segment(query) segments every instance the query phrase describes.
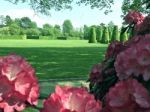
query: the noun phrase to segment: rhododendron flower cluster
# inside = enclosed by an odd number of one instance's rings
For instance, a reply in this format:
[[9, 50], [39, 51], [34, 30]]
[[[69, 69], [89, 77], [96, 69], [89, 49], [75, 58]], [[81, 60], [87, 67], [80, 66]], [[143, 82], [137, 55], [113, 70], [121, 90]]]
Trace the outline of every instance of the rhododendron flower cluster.
[[44, 101], [44, 108], [40, 111], [43, 112], [101, 112], [102, 109], [102, 105], [100, 101], [97, 101], [95, 100], [93, 95], [89, 94], [87, 90], [84, 88], [71, 87], [65, 86], [66, 87], [61, 87], [57, 85], [56, 88], [55, 93], [51, 94], [48, 99]]
[[136, 32], [139, 34], [143, 34], [148, 33], [146, 34], [150, 33], [150, 15], [146, 16], [142, 23], [139, 27], [138, 31]]
[[149, 15], [144, 18], [140, 13], [133, 11], [132, 11], [125, 17], [125, 21], [129, 24], [123, 31], [128, 31], [128, 29], [132, 28], [133, 37], [129, 38], [130, 39], [123, 43], [117, 42], [113, 42], [109, 45], [105, 55], [105, 59], [100, 63], [94, 66], [91, 71], [90, 74], [89, 78], [90, 84], [90, 91], [93, 95], [94, 93], [95, 98], [102, 101], [103, 105], [103, 112], [150, 112], [150, 57], [150, 15]]
[[146, 81], [150, 79], [150, 35], [147, 35], [143, 36], [137, 44], [134, 44], [134, 46], [132, 46], [124, 51], [125, 52], [122, 52], [118, 55], [115, 63], [115, 67], [117, 72], [117, 76], [121, 79], [125, 79], [131, 76], [131, 75], [136, 76], [142, 75], [144, 79], [145, 81], [146, 79]]
[[118, 83], [112, 88], [110, 90], [107, 94], [106, 97], [106, 103], [105, 112], [146, 112], [150, 111], [150, 97], [148, 91], [144, 88], [145, 87], [136, 80], [132, 79], [128, 79], [130, 80], [122, 81], [121, 81]]
[[130, 24], [134, 23], [137, 24], [141, 24], [139, 23], [143, 22], [144, 18], [144, 16], [140, 13], [136, 11], [130, 11], [125, 17], [124, 19], [126, 23]]
[[118, 41], [113, 41], [108, 47], [107, 51], [105, 55], [105, 59], [108, 59], [112, 57], [116, 57], [119, 53], [125, 49], [124, 45], [122, 45], [124, 44]]
[[0, 108], [3, 109], [4, 112], [14, 112], [15, 110], [20, 111], [24, 109], [26, 105], [27, 101], [30, 105], [37, 105], [39, 93], [39, 89], [38, 82], [36, 78], [34, 73], [34, 69], [25, 61], [25, 59], [19, 56], [15, 55], [7, 55], [9, 56], [0, 57]]
[[90, 76], [90, 81], [94, 83], [97, 83], [102, 81], [103, 79], [102, 73], [103, 65], [101, 64], [98, 64], [94, 65], [91, 71]]
[[[127, 41], [123, 43], [116, 41], [110, 44], [105, 55], [105, 59], [100, 63], [94, 65], [90, 73], [89, 80], [90, 82], [89, 87], [89, 91], [85, 88], [65, 86], [62, 87], [57, 85], [54, 92], [48, 98], [43, 101], [43, 108], [36, 107], [38, 101], [39, 93], [39, 87], [37, 79], [35, 75], [35, 71], [27, 61], [23, 58], [14, 54], [2, 57], [0, 57], [0, 112], [16, 112], [21, 111], [26, 108], [30, 106], [42, 112], [150, 112], [150, 15], [145, 17], [141, 14], [135, 11], [131, 11], [124, 19], [129, 24], [125, 29], [126, 31], [129, 27], [133, 28], [133, 32], [134, 36]], [[134, 23], [134, 27], [130, 26]]]

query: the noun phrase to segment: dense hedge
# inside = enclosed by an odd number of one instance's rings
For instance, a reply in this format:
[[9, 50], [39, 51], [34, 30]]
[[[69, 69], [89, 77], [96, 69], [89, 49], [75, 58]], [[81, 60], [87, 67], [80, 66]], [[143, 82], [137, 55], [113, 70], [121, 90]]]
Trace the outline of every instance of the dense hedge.
[[39, 39], [39, 36], [37, 35], [27, 35], [27, 37], [25, 38], [30, 39]]
[[64, 36], [60, 37], [57, 37], [58, 40], [67, 40], [67, 37], [62, 37]]
[[0, 35], [0, 39], [14, 39], [19, 40], [26, 39], [26, 35]]

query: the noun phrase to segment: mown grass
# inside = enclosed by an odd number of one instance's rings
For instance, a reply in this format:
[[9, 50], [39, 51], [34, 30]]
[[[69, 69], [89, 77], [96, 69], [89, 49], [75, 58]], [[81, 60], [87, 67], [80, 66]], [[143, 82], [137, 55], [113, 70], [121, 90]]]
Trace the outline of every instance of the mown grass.
[[107, 45], [101, 44], [89, 44], [88, 41], [82, 40], [0, 40], [0, 54], [1, 56], [10, 54], [11, 53], [15, 53], [24, 57], [25, 57], [28, 62], [35, 68], [37, 76], [40, 80], [43, 79], [50, 79], [79, 78], [87, 78], [90, 70], [93, 64], [100, 62], [103, 59], [105, 50], [106, 50]]
[[[42, 107], [42, 99], [46, 98], [50, 93], [54, 92], [55, 84], [64, 85], [81, 86], [86, 80], [88, 76], [90, 70], [93, 64], [99, 63], [103, 58], [104, 57], [104, 53], [107, 47], [107, 45], [101, 44], [89, 44], [88, 41], [82, 40], [0, 40], [0, 55], [2, 56], [7, 55], [11, 53], [15, 53], [22, 56], [26, 58], [27, 61], [35, 68], [37, 77], [39, 78], [40, 82], [40, 97], [38, 107]], [[38, 110], [32, 108], [28, 108], [23, 111], [24, 112], [38, 112]], [[70, 80], [70, 78], [80, 78], [85, 80], [80, 80], [76, 81], [74, 80]], [[48, 80], [46, 79], [58, 79], [56, 80]], [[63, 79], [65, 81], [59, 81]]]

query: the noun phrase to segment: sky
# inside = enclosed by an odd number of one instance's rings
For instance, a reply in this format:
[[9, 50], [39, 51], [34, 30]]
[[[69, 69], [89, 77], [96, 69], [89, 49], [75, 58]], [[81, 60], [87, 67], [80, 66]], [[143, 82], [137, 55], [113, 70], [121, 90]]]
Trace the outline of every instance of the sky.
[[113, 23], [120, 26], [121, 26], [122, 22], [121, 13], [122, 15], [121, 8], [122, 0], [115, 0], [113, 7], [112, 5], [113, 12], [106, 15], [103, 13], [105, 12], [98, 9], [91, 9], [90, 6], [86, 6], [82, 5], [82, 7], [74, 4], [72, 10], [66, 10], [56, 11], [52, 10], [51, 12], [51, 16], [47, 16], [40, 14], [35, 14], [28, 4], [22, 3], [18, 3], [20, 4], [16, 5], [4, 0], [0, 0], [0, 15], [4, 15], [4, 16], [8, 15], [12, 18], [15, 19], [13, 18], [29, 17], [31, 20], [36, 22], [39, 27], [43, 27], [41, 26], [46, 23], [53, 25], [58, 24], [58, 25], [62, 25], [64, 21], [64, 20], [68, 19], [71, 20], [72, 23], [75, 28], [83, 27], [85, 24], [89, 26], [92, 25], [100, 25], [98, 24], [103, 23], [107, 24], [111, 21], [115, 22]]

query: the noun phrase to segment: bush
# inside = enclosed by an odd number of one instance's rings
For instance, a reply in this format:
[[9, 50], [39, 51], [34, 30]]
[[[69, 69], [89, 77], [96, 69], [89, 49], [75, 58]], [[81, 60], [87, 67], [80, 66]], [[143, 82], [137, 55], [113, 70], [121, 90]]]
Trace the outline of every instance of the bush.
[[96, 32], [94, 27], [91, 27], [90, 32], [89, 44], [90, 43], [96, 43]]
[[103, 31], [103, 35], [102, 38], [101, 43], [109, 43], [109, 35], [108, 28], [106, 26]]
[[80, 37], [70, 37], [70, 36], [66, 39], [69, 40], [80, 40], [82, 38]]
[[61, 36], [63, 37], [57, 37], [58, 40], [67, 40], [67, 37]]
[[27, 39], [39, 39], [39, 36], [37, 35], [27, 35]]
[[111, 39], [111, 43], [112, 42], [117, 40], [118, 41], [120, 41], [119, 36], [118, 26], [114, 26], [112, 35]]
[[16, 39], [17, 40], [26, 39], [26, 35], [0, 35], [0, 39]]
[[39, 39], [44, 40], [54, 40], [54, 38], [50, 36], [39, 36]]

